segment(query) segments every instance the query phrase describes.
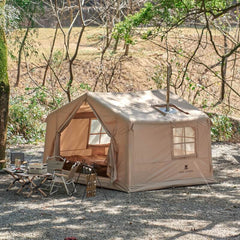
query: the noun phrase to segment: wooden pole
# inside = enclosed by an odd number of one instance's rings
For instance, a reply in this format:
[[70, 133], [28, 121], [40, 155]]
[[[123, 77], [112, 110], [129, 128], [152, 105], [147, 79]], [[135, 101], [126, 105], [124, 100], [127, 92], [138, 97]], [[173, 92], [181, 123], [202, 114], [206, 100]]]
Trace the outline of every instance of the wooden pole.
[[170, 82], [172, 73], [172, 69], [170, 64], [168, 62], [167, 67], [167, 87], [166, 102], [166, 112], [169, 112], [170, 108], [169, 109], [170, 97], [169, 99], [170, 91]]

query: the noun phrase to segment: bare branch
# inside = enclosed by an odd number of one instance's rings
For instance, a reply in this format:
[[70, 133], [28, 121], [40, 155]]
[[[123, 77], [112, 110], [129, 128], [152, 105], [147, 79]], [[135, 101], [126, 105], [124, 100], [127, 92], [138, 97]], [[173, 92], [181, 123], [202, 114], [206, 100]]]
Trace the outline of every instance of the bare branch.
[[206, 28], [207, 27], [204, 27], [201, 32], [200, 37], [198, 41], [198, 43], [193, 53], [188, 60], [186, 65], [185, 68], [182, 78], [182, 79], [179, 85], [176, 87], [177, 89], [181, 87], [184, 81], [186, 74], [188, 70], [188, 67], [192, 60], [196, 54], [201, 44], [202, 37], [204, 32]]

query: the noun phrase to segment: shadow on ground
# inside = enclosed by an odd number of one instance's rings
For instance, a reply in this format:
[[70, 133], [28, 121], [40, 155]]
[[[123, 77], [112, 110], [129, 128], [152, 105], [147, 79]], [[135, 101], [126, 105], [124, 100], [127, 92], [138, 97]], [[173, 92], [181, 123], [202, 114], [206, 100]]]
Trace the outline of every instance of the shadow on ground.
[[[35, 240], [39, 239], [60, 240], [74, 235], [77, 239], [107, 239], [164, 239], [168, 240], [179, 239], [222, 239], [240, 239], [240, 165], [238, 161], [240, 154], [240, 146], [236, 144], [213, 144], [213, 160], [216, 184], [176, 188], [127, 194], [122, 192], [103, 189], [98, 189], [96, 197], [87, 199], [83, 198], [85, 186], [77, 184], [77, 193], [71, 197], [67, 197], [63, 191], [46, 198], [42, 198], [38, 195], [28, 198], [18, 194], [13, 190], [5, 192], [11, 178], [5, 174], [0, 174], [0, 194], [1, 198], [0, 213], [0, 239], [30, 239]], [[35, 149], [32, 153], [33, 156], [40, 153]]]

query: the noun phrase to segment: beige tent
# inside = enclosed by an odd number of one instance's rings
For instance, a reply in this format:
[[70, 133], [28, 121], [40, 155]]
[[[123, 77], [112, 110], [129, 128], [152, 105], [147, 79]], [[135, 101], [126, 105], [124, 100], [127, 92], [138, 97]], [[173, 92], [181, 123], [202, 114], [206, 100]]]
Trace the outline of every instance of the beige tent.
[[160, 90], [129, 93], [86, 93], [70, 103], [51, 113], [47, 118], [47, 126], [44, 157], [45, 162], [47, 156], [60, 155], [71, 161], [80, 161], [89, 164], [95, 164], [101, 185], [105, 187], [130, 192], [164, 188], [172, 186], [181, 186], [207, 183], [213, 181], [213, 174], [211, 158], [210, 121], [205, 114], [174, 94], [170, 94], [170, 111], [166, 113], [165, 102], [166, 91]]

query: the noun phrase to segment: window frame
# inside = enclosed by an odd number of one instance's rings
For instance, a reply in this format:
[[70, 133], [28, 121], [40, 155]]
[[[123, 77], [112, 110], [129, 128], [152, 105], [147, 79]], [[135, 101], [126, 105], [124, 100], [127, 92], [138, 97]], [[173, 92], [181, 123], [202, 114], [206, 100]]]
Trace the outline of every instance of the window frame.
[[[104, 135], [106, 134], [110, 139], [111, 142], [111, 137], [105, 132], [101, 131], [103, 130], [105, 131], [100, 121], [96, 118], [89, 118], [89, 122], [88, 137], [87, 146], [109, 146], [110, 142], [108, 143], [100, 144], [102, 143], [96, 144], [90, 144], [89, 142], [91, 134], [92, 135], [100, 135], [99, 140], [99, 142], [101, 142], [101, 138], [103, 134]], [[92, 120], [97, 120], [101, 126], [100, 131], [99, 133], [91, 133], [91, 128]]]
[[[197, 137], [197, 132], [195, 127], [189, 126], [174, 126], [176, 127], [172, 127], [171, 131], [172, 135], [172, 156], [174, 160], [179, 159], [193, 157], [197, 157], [197, 147], [196, 143]], [[183, 155], [174, 155], [174, 146], [179, 145], [181, 144], [184, 144], [184, 148], [185, 154]], [[194, 132], [194, 137], [190, 137], [194, 141], [189, 142], [185, 140], [189, 138], [189, 137], [186, 137], [185, 136], [185, 132], [188, 127], [192, 128]], [[183, 136], [174, 136], [173, 130], [177, 128], [179, 128], [184, 129], [184, 133]], [[194, 153], [188, 154], [186, 154], [186, 145], [188, 144], [194, 144]], [[181, 137], [183, 138], [183, 142], [178, 143], [174, 143], [174, 137]]]

